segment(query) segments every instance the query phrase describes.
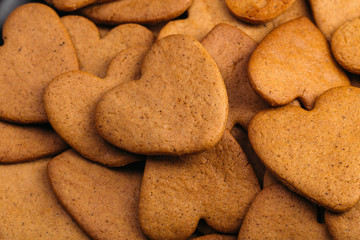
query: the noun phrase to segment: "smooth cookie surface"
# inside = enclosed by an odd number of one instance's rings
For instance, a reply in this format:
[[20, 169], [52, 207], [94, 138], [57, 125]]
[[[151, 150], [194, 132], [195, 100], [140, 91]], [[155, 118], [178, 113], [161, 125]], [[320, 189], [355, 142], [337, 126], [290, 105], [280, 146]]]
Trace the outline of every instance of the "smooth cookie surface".
[[348, 210], [360, 200], [360, 180], [359, 176], [360, 164], [358, 157], [360, 153], [360, 142], [357, 137], [360, 132], [360, 127], [357, 123], [360, 116], [360, 112], [356, 106], [360, 105], [360, 89], [353, 87], [339, 87], [328, 90], [317, 99], [314, 109], [310, 112], [295, 106], [287, 106], [261, 112], [254, 117], [250, 124], [248, 131], [250, 141], [260, 159], [276, 178], [293, 190], [327, 209], [338, 212], [343, 212]]
[[172, 35], [157, 41], [152, 47], [144, 58], [141, 70], [142, 75], [139, 80], [124, 83], [112, 89], [103, 96], [97, 105], [96, 126], [100, 135], [113, 144], [128, 151], [141, 154], [162, 154], [179, 155], [198, 152], [211, 148], [219, 141], [224, 131], [228, 112], [228, 100], [225, 85], [217, 66], [201, 44], [192, 38], [184, 35]]

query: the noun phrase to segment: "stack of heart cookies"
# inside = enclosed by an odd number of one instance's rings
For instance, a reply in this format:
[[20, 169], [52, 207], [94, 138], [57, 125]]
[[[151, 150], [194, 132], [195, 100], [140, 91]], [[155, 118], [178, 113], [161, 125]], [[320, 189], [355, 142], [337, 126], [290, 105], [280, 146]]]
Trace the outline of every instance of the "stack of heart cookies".
[[11, 13], [3, 27], [3, 44], [0, 48], [0, 170], [0, 239], [165, 239], [229, 240], [256, 239], [359, 239], [360, 233], [360, 117], [359, 60], [360, 30], [360, 3], [356, 0], [273, 0], [269, 1], [211, 0], [70, 0], [45, 0], [45, 4], [31, 3], [20, 6]]

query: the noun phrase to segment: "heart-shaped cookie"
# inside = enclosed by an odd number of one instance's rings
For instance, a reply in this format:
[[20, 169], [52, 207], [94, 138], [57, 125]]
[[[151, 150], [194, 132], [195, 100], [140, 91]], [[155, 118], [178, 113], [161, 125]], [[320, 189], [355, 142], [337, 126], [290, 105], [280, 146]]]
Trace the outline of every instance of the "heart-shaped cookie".
[[58, 199], [68, 212], [89, 236], [93, 239], [113, 240], [116, 239], [146, 239], [141, 230], [138, 215], [138, 205], [141, 180], [143, 171], [135, 168], [126, 167], [119, 169], [109, 169], [100, 165], [90, 162], [83, 158], [72, 150], [68, 150], [50, 161], [47, 170], [51, 185]]
[[332, 35], [338, 27], [339, 27], [345, 22], [354, 18], [360, 17], [360, 1], [356, 0], [309, 0], [312, 10], [316, 24], [327, 40], [331, 40]]
[[360, 74], [360, 52], [359, 48], [360, 40], [360, 18], [356, 18], [352, 20], [347, 22], [346, 22], [337, 29], [334, 33], [331, 40], [331, 49], [334, 56], [337, 61], [342, 67], [351, 72], [356, 74]]
[[65, 239], [74, 240], [88, 240], [88, 237], [72, 219], [59, 203], [52, 191], [46, 171], [47, 165], [50, 159], [43, 159], [32, 162], [18, 164], [0, 165], [0, 239], [36, 239], [53, 240], [57, 239], [61, 240]]
[[142, 26], [137, 24], [126, 24], [115, 27], [102, 38], [101, 39], [99, 31], [94, 23], [83, 17], [70, 15], [61, 18], [62, 22], [68, 30], [77, 51], [79, 62], [81, 72], [82, 71], [90, 73], [102, 78], [106, 76], [110, 62], [119, 52], [128, 48], [138, 46], [150, 47], [154, 40], [154, 36], [149, 30]]
[[95, 123], [98, 131], [104, 138], [114, 145], [131, 152], [143, 154], [163, 154], [178, 155], [199, 152], [212, 147], [219, 141], [225, 128], [228, 110], [228, 102], [225, 85], [217, 66], [201, 44], [189, 36], [181, 35], [172, 35], [157, 41], [148, 52], [143, 61], [142, 68], [142, 75], [139, 80], [126, 82], [107, 92], [98, 103]]
[[52, 5], [59, 10], [64, 11], [73, 11], [80, 8], [87, 6], [91, 4], [98, 3], [113, 1], [114, 0], [45, 0], [48, 4]]
[[250, 80], [256, 92], [257, 92], [273, 106], [285, 105], [298, 97], [306, 109], [312, 109], [316, 97], [328, 89], [339, 86], [346, 86], [350, 85], [349, 79], [346, 75], [338, 66], [332, 57], [327, 41], [322, 34], [311, 21], [303, 17], [285, 23], [278, 27], [268, 34], [255, 50], [250, 58], [249, 67]]
[[55, 11], [46, 5], [35, 3], [31, 3], [21, 6], [12, 12], [5, 22], [3, 30], [4, 45], [0, 47], [0, 118], [10, 121], [22, 123], [32, 123], [47, 122], [47, 118], [45, 112], [43, 104], [43, 93], [44, 89], [51, 80], [58, 75], [64, 72], [78, 69], [78, 63], [75, 50], [71, 41], [70, 37]]
[[279, 25], [292, 19], [302, 16], [310, 17], [311, 15], [305, 0], [298, 0], [286, 11], [275, 19], [270, 22], [259, 25], [257, 25], [246, 23], [235, 18], [228, 9], [224, 0], [194, 0], [188, 11], [188, 18], [173, 21], [168, 23], [160, 32], [158, 38], [162, 38], [172, 34], [183, 34], [192, 36], [200, 41], [204, 38], [213, 27], [220, 23], [226, 23], [234, 26], [240, 29], [256, 41], [259, 42], [274, 28]]
[[244, 21], [251, 23], [260, 23], [267, 22], [277, 17], [292, 5], [296, 0], [268, 0], [264, 1], [254, 0], [247, 0], [243, 1], [235, 0], [225, 0], [226, 3], [229, 9], [232, 13], [234, 15], [238, 18]]
[[101, 137], [96, 130], [95, 125], [95, 110], [97, 102], [105, 92], [118, 85], [131, 80], [137, 79], [140, 74], [140, 65], [144, 55], [148, 49], [144, 47], [142, 48], [133, 48], [122, 51], [112, 62], [106, 78], [100, 79], [93, 75], [79, 71], [75, 71], [63, 74], [54, 79], [47, 87], [44, 96], [44, 102], [48, 118], [53, 127], [65, 141], [83, 156], [94, 161], [110, 166], [122, 166], [135, 161], [143, 160], [143, 157], [128, 153], [110, 144]]
[[293, 190], [320, 205], [328, 209], [338, 212], [343, 212], [354, 206], [360, 200], [360, 141], [358, 137], [360, 133], [360, 127], [358, 123], [360, 118], [360, 89], [353, 87], [339, 87], [328, 90], [318, 98], [312, 111], [307, 111], [299, 107], [287, 106], [261, 112], [254, 117], [249, 126], [248, 132], [250, 141], [256, 153], [273, 175], [279, 180]]
[[133, 23], [152, 24], [170, 20], [182, 14], [191, 4], [192, 0], [184, 0], [180, 1], [176, 0], [120, 0], [122, 1], [117, 1], [89, 6], [81, 10], [80, 13], [98, 23], [112, 24], [116, 24], [132, 22]]
[[40, 158], [54, 155], [64, 150], [68, 147], [66, 143], [48, 126], [44, 127], [34, 126], [21, 126], [0, 121], [0, 163], [11, 163], [22, 162], [37, 159], [35, 158]]
[[149, 157], [146, 162], [141, 188], [139, 206], [139, 219], [144, 233], [151, 239], [186, 239], [194, 232], [200, 219], [204, 219], [208, 225], [218, 231], [226, 233], [237, 233], [241, 224], [243, 217], [256, 194], [260, 189], [257, 179], [242, 150], [230, 133], [226, 131], [217, 146], [199, 154], [176, 157], [163, 156]]
[[247, 72], [248, 62], [252, 53], [257, 46], [257, 43], [240, 30], [228, 24], [219, 24], [203, 39], [201, 43], [211, 55], [218, 66], [221, 73], [227, 89], [229, 104], [229, 112], [226, 129], [230, 131], [234, 126], [235, 124], [239, 124], [246, 130], [251, 119], [257, 112], [270, 107], [253, 89], [250, 83], [248, 74]]
[[328, 233], [325, 225], [317, 222], [317, 214], [316, 207], [305, 199], [290, 191], [280, 184], [275, 184], [263, 189], [256, 197], [250, 207], [245, 217], [238, 236], [238, 240], [253, 239], [290, 239], [299, 240], [308, 239], [329, 240], [331, 239]]

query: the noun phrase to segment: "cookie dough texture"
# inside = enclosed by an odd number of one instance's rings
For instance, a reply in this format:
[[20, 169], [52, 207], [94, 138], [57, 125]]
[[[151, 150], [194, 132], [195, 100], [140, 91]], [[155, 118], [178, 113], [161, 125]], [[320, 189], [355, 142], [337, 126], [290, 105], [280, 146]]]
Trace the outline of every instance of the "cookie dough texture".
[[116, 1], [90, 6], [80, 10], [81, 14], [98, 23], [112, 24], [129, 23], [127, 22], [146, 24], [154, 24], [172, 19], [182, 14], [191, 4], [193, 0], [122, 0], [120, 1]]
[[89, 238], [71, 218], [58, 202], [53, 193], [45, 170], [50, 159], [43, 159], [27, 163], [4, 165], [0, 165], [0, 239], [25, 240], [41, 239], [48, 240], [61, 240], [65, 239], [74, 240], [88, 240]]
[[327, 231], [325, 224], [321, 224], [317, 222], [317, 214], [315, 205], [314, 205], [282, 186], [283, 185], [272, 185], [262, 190], [256, 197], [249, 209], [246, 215], [238, 236], [238, 240], [253, 239], [292, 239], [296, 240], [309, 239], [329, 240], [331, 239]]
[[323, 35], [309, 19], [303, 17], [285, 23], [278, 27], [268, 34], [255, 50], [250, 59], [248, 69], [251, 83], [257, 93], [274, 106], [285, 105], [298, 97], [306, 109], [312, 109], [316, 97], [328, 89], [339, 86], [349, 86], [350, 82], [347, 76], [338, 66], [332, 56], [327, 42]]
[[313, 13], [315, 22], [318, 27], [328, 41], [331, 41], [332, 34], [334, 33], [337, 28], [341, 26], [345, 22], [355, 18], [360, 17], [360, 1], [356, 0], [309, 0], [310, 5]]
[[78, 63], [75, 50], [70, 37], [55, 11], [46, 5], [35, 3], [29, 3], [21, 6], [13, 11], [7, 19], [3, 28], [3, 33], [4, 45], [0, 47], [0, 118], [10, 121], [21, 123], [38, 123], [47, 122], [47, 118], [45, 112], [43, 102], [43, 97], [44, 89], [51, 80], [58, 75], [64, 72], [78, 69]]
[[298, 0], [286, 11], [275, 19], [267, 23], [255, 25], [244, 22], [239, 20], [232, 15], [226, 5], [225, 0], [194, 0], [191, 6], [188, 10], [188, 17], [185, 19], [170, 21], [160, 32], [158, 37], [159, 39], [172, 34], [184, 34], [192, 36], [200, 42], [218, 23], [226, 23], [237, 27], [259, 43], [272, 29], [287, 21], [303, 16], [310, 17], [311, 15], [305, 0]]
[[198, 154], [179, 157], [160, 156], [148, 158], [145, 166], [145, 170], [141, 187], [139, 207], [139, 219], [144, 233], [151, 239], [187, 239], [195, 230], [200, 219], [204, 219], [208, 225], [217, 231], [232, 234], [238, 232], [243, 218], [256, 193], [260, 191], [260, 186], [253, 171], [240, 147], [230, 133], [225, 132], [221, 140], [215, 147]]
[[102, 97], [97, 106], [96, 119], [96, 127], [101, 136], [118, 147], [131, 152], [142, 154], [162, 154], [179, 155], [199, 152], [212, 147], [219, 141], [224, 131], [228, 112], [228, 100], [225, 85], [217, 66], [201, 44], [189, 36], [181, 35], [172, 35], [155, 43], [144, 58], [141, 70], [142, 75], [139, 80], [126, 82], [110, 90]]
[[345, 23], [338, 28], [333, 35], [331, 41], [331, 46], [332, 52], [335, 58], [340, 65], [348, 71], [356, 74], [360, 74], [360, 17], [352, 20]]
[[358, 157], [360, 153], [360, 143], [358, 136], [360, 129], [358, 122], [360, 112], [357, 107], [360, 103], [360, 89], [353, 87], [339, 87], [328, 90], [318, 98], [312, 111], [307, 111], [297, 106], [287, 106], [261, 112], [254, 117], [250, 124], [248, 131], [250, 141], [255, 151], [264, 164], [277, 179], [296, 192], [321, 206], [336, 212], [343, 212], [348, 210], [360, 200], [360, 180], [359, 176], [360, 164]]
[[271, 107], [253, 90], [253, 89], [250, 83], [247, 69], [250, 57], [257, 46], [256, 42], [239, 29], [228, 24], [219, 24], [211, 30], [209, 34], [203, 39], [201, 43], [207, 50], [218, 66], [226, 86], [229, 103], [229, 111], [226, 129], [230, 131], [233, 128], [235, 124], [239, 124], [246, 130], [252, 117], [258, 112]]
[[45, 0], [47, 3], [53, 6], [59, 10], [64, 11], [73, 11], [80, 8], [87, 6], [91, 4], [98, 3], [113, 1], [114, 0]]
[[125, 50], [115, 57], [110, 66], [107, 76], [103, 80], [97, 77], [88, 73], [79, 71], [75, 71], [63, 74], [54, 79], [49, 85], [46, 90], [44, 96], [45, 107], [49, 120], [53, 127], [67, 143], [83, 156], [93, 161], [101, 163], [108, 166], [123, 166], [132, 162], [144, 160], [144, 157], [129, 153], [118, 148], [105, 141], [98, 133], [95, 126], [95, 115], [96, 105], [98, 101], [105, 92], [120, 84], [137, 79], [140, 74], [140, 68], [141, 62], [148, 48], [144, 47], [138, 47]]
[[138, 218], [138, 204], [142, 171], [134, 168], [125, 167], [120, 169], [110, 169], [100, 165], [90, 162], [79, 155], [72, 150], [68, 150], [50, 161], [47, 169], [50, 181], [56, 195], [60, 202], [74, 219], [89, 236], [93, 239], [111, 240], [116, 239], [122, 240], [131, 239], [144, 240], [146, 239], [141, 230]]
[[77, 51], [77, 54], [81, 71], [87, 72], [102, 78], [106, 76], [110, 62], [119, 52], [128, 48], [139, 46], [150, 47], [154, 40], [154, 36], [149, 30], [142, 26], [137, 24], [123, 24], [112, 29], [103, 37], [101, 37], [98, 29], [94, 23], [83, 17], [71, 15], [60, 18], [68, 30]]
[[66, 149], [69, 146], [48, 126], [43, 127], [35, 126], [25, 126], [17, 125], [0, 121], [0, 163], [12, 163], [28, 161], [54, 155]]
[[225, 0], [226, 3], [229, 9], [232, 13], [234, 15], [241, 20], [251, 23], [260, 23], [267, 22], [277, 17], [292, 5], [296, 1], [294, 0], [239, 0]]

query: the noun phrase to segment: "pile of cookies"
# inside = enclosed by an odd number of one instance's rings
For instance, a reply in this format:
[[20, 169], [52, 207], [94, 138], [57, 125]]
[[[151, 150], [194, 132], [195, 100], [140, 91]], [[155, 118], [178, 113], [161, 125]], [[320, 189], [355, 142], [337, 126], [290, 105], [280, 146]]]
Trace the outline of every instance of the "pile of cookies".
[[[0, 49], [0, 239], [186, 239], [209, 240], [260, 239], [359, 239], [360, 229], [360, 92], [357, 75], [360, 71], [360, 2], [356, 0], [276, 0], [270, 1], [208, 0], [47, 0], [43, 3], [24, 4], [11, 13], [3, 27], [4, 44]], [[68, 13], [61, 18], [54, 9]]]

